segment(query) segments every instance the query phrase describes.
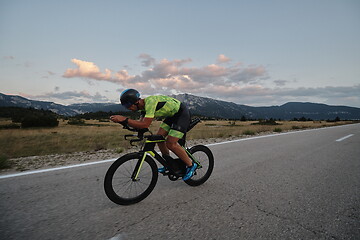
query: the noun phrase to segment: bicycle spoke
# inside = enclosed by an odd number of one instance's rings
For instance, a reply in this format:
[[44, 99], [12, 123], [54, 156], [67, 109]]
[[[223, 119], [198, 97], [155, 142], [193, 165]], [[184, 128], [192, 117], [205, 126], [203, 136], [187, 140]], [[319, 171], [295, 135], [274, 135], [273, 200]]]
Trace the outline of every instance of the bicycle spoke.
[[113, 188], [116, 194], [124, 198], [128, 199], [136, 197], [144, 192], [149, 186], [151, 182], [152, 178], [152, 170], [150, 166], [145, 162], [140, 170], [138, 178], [134, 181], [131, 177], [139, 159], [133, 159], [124, 163], [114, 174], [112, 181]]

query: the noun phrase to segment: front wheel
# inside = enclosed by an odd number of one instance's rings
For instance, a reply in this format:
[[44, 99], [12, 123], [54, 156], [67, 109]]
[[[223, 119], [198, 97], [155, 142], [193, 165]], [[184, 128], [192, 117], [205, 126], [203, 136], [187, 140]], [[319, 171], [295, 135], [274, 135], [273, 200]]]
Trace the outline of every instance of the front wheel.
[[203, 145], [199, 145], [192, 147], [189, 151], [193, 158], [194, 158], [196, 162], [200, 163], [200, 164], [196, 170], [192, 178], [184, 182], [191, 186], [197, 186], [203, 184], [210, 176], [213, 170], [214, 164], [214, 158], [212, 153], [210, 149], [207, 147]]
[[115, 203], [122, 205], [127, 205], [139, 202], [147, 197], [153, 190], [157, 182], [158, 177], [157, 166], [153, 159], [147, 156], [146, 156], [139, 173], [137, 179], [133, 179], [133, 174], [137, 166], [139, 166], [144, 154], [136, 153], [135, 153], [125, 155], [114, 162], [110, 167], [105, 175], [104, 186], [105, 192], [108, 198]]

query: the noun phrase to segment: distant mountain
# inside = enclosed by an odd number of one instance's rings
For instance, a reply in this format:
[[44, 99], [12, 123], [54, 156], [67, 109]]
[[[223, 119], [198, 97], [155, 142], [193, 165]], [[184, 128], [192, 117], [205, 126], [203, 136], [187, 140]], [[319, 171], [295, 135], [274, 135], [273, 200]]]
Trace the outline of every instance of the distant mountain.
[[351, 107], [343, 106], [330, 106], [325, 104], [311, 103], [307, 102], [303, 103], [299, 102], [290, 102], [280, 106], [266, 107], [258, 107], [257, 109], [261, 114], [262, 118], [268, 118], [270, 117], [275, 118], [288, 119], [299, 118], [303, 117], [312, 119], [317, 120], [326, 119], [335, 119], [337, 116], [341, 119], [360, 119], [360, 108]]
[[182, 95], [172, 96], [183, 102], [186, 103], [192, 113], [204, 116], [228, 119], [239, 119], [243, 116], [249, 119], [269, 119], [269, 118], [290, 120], [291, 119], [304, 117], [308, 119], [319, 120], [335, 119], [337, 116], [341, 119], [347, 119], [351, 120], [356, 119], [360, 119], [360, 108], [341, 106], [331, 106], [323, 104], [313, 103], [290, 102], [280, 106], [260, 107], [254, 107], [216, 100], [209, 98], [200, 97], [187, 94], [180, 94]]
[[235, 104], [235, 103], [216, 100], [210, 98], [200, 97], [188, 94], [182, 94], [178, 95], [171, 96], [185, 103], [188, 107], [192, 114], [201, 115], [201, 116], [221, 118], [228, 119], [238, 119], [244, 116], [248, 118], [256, 118], [257, 114], [254, 107], [251, 107], [244, 105]]
[[107, 112], [111, 111], [114, 112], [125, 111], [129, 111], [123, 107], [119, 104], [107, 103], [92, 103], [74, 104], [66, 106], [65, 105], [57, 104], [52, 102], [38, 101], [30, 100], [23, 97], [3, 94], [0, 93], [0, 107], [17, 107], [41, 109], [45, 110], [49, 110], [54, 112], [60, 115], [71, 116], [88, 112], [93, 112], [102, 111]]
[[75, 115], [81, 113], [64, 105], [62, 105], [53, 103], [53, 102], [38, 101], [30, 100], [20, 96], [7, 95], [3, 94], [0, 93], [0, 107], [14, 107], [33, 108], [38, 109], [49, 110], [61, 115], [65, 115], [70, 116]]
[[[243, 105], [187, 94], [181, 94], [173, 96], [183, 102], [186, 103], [193, 115], [199, 115], [207, 117], [229, 119], [239, 119], [244, 116], [248, 119], [267, 119], [271, 118], [278, 119], [287, 119], [300, 118], [304, 117], [308, 119], [319, 120], [335, 119], [337, 116], [341, 119], [360, 119], [360, 108], [341, 106], [331, 106], [323, 104], [313, 103], [290, 102], [280, 106], [258, 107], [254, 107]], [[106, 112], [113, 111], [111, 112], [128, 111], [119, 104], [105, 103], [92, 103], [74, 104], [66, 106], [51, 102], [35, 101], [18, 96], [6, 95], [0, 93], [0, 107], [5, 106], [11, 106], [49, 110], [61, 115], [71, 116], [82, 113], [102, 111]]]

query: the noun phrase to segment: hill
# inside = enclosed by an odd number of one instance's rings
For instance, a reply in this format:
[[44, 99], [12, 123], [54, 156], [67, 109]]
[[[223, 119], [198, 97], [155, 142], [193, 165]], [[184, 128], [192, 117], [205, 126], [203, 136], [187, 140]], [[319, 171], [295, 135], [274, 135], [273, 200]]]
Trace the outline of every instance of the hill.
[[[211, 118], [234, 119], [239, 119], [243, 117], [250, 119], [267, 119], [271, 118], [288, 120], [303, 117], [315, 120], [323, 120], [339, 118], [345, 120], [360, 120], [360, 108], [344, 106], [333, 106], [316, 103], [290, 102], [280, 106], [258, 107], [254, 107], [218, 100], [186, 94], [172, 96], [187, 104], [193, 115], [198, 115]], [[48, 110], [52, 111], [60, 115], [71, 116], [88, 112], [95, 112], [99, 111], [108, 112], [128, 111], [118, 103], [93, 103], [73, 104], [67, 106], [51, 102], [37, 101], [27, 99], [23, 97], [3, 94], [0, 93], [0, 107], [18, 107]]]
[[181, 94], [174, 97], [186, 103], [193, 114], [196, 114], [204, 116], [228, 119], [239, 119], [243, 116], [249, 119], [271, 119], [269, 118], [289, 120], [303, 117], [315, 120], [321, 120], [334, 119], [338, 116], [340, 119], [355, 120], [360, 119], [360, 108], [341, 106], [330, 106], [325, 104], [294, 102], [290, 102], [280, 106], [258, 107], [254, 107], [216, 100], [209, 98], [200, 97], [187, 94]]

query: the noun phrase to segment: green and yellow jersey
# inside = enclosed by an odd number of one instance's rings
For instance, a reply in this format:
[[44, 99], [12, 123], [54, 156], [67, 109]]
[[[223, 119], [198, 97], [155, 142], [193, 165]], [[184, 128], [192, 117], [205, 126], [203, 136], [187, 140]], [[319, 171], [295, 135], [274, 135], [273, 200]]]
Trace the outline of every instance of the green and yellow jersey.
[[155, 95], [156, 96], [151, 96], [147, 97], [144, 99], [145, 103], [145, 109], [143, 110], [143, 114], [145, 118], [169, 117], [171, 117], [179, 111], [181, 103], [180, 101], [169, 96]]

